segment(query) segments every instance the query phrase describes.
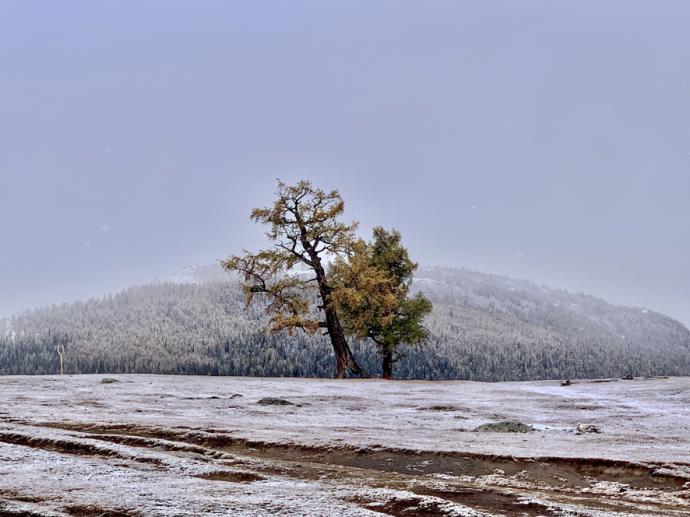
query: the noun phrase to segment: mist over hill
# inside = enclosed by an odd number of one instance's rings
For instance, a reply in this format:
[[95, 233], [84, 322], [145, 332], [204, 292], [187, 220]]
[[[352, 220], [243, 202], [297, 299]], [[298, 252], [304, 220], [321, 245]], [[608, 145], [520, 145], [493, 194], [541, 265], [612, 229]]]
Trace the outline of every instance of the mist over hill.
[[[189, 268], [174, 277], [131, 288], [113, 296], [32, 310], [0, 322], [0, 374], [38, 374], [59, 372], [58, 345], [65, 346], [65, 373], [136, 373], [327, 377], [333, 374], [332, 350], [324, 338], [301, 333], [269, 335], [262, 331], [266, 324], [260, 306], [245, 309], [237, 283], [222, 273], [216, 266]], [[461, 269], [441, 268], [419, 268], [412, 289], [422, 291], [434, 302], [434, 311], [425, 323], [432, 334], [427, 344], [417, 347], [403, 347], [403, 357], [395, 364], [396, 377], [426, 379], [520, 380], [552, 378], [582, 378], [632, 375], [690, 375], [690, 332], [681, 323], [648, 309], [617, 306], [595, 297], [535, 285], [531, 282]], [[360, 364], [372, 375], [378, 375], [381, 366], [372, 346], [365, 343], [352, 343]]]

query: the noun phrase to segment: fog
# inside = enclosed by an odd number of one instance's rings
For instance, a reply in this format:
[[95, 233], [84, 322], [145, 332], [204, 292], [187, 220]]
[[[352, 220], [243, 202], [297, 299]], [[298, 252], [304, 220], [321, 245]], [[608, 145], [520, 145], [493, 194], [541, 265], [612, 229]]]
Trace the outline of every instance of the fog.
[[368, 2], [185, 2], [163, 1], [81, 2], [0, 2], [0, 316], [30, 307], [108, 293], [264, 244], [263, 230], [248, 220], [249, 208], [270, 203], [277, 177], [289, 182], [307, 177], [320, 187], [340, 189], [347, 203], [347, 217], [361, 221], [363, 237], [377, 224], [400, 229], [414, 259], [425, 265], [457, 266], [512, 276], [664, 312], [690, 325], [690, 35], [690, 3], [683, 1], [395, 1]]

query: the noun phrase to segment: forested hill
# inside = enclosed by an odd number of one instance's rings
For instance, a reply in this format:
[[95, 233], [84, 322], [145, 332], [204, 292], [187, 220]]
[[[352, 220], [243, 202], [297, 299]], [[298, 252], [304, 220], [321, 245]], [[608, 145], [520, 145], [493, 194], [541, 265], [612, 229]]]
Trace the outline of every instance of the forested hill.
[[[405, 357], [395, 364], [398, 378], [500, 380], [600, 377], [632, 375], [690, 375], [690, 332], [676, 320], [645, 309], [616, 306], [594, 297], [536, 286], [529, 282], [464, 270], [444, 268], [423, 268], [416, 274], [415, 289], [423, 290], [434, 303], [434, 311], [427, 323], [432, 338], [423, 346], [405, 350]], [[58, 345], [65, 345], [65, 373], [160, 373], [271, 376], [332, 376], [333, 364], [330, 346], [324, 338], [302, 334], [269, 336], [261, 332], [264, 322], [259, 306], [245, 312], [241, 294], [234, 282], [221, 281], [213, 269], [200, 268], [187, 271], [177, 282], [162, 282], [133, 288], [103, 299], [38, 309], [0, 322], [0, 374], [38, 374], [59, 372]], [[355, 342], [355, 354], [368, 372], [375, 376], [381, 367], [372, 347]]]

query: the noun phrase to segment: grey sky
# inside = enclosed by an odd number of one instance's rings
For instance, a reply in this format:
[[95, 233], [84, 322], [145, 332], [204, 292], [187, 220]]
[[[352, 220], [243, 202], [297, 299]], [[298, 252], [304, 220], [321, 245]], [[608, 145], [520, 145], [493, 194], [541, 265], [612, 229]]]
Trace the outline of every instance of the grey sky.
[[388, 1], [292, 2], [166, 1], [57, 2], [8, 0], [0, 5], [0, 315], [31, 306], [105, 293], [195, 264], [205, 264], [241, 249], [262, 246], [262, 232], [247, 219], [249, 208], [269, 204], [277, 176], [289, 181], [305, 177], [326, 188], [339, 187], [348, 203], [348, 216], [362, 221], [365, 234], [375, 224], [399, 227], [415, 258], [424, 264], [465, 266], [598, 295], [615, 302], [650, 307], [690, 323], [690, 2], [657, 0], [527, 1]]

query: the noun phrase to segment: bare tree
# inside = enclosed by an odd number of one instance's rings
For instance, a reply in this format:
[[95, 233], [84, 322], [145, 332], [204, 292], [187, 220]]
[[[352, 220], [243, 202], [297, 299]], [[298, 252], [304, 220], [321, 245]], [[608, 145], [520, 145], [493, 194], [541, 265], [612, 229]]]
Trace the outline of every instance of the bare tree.
[[65, 349], [64, 344], [58, 344], [57, 347], [57, 352], [59, 356], [60, 366], [60, 374], [63, 375], [64, 373], [64, 357]]

